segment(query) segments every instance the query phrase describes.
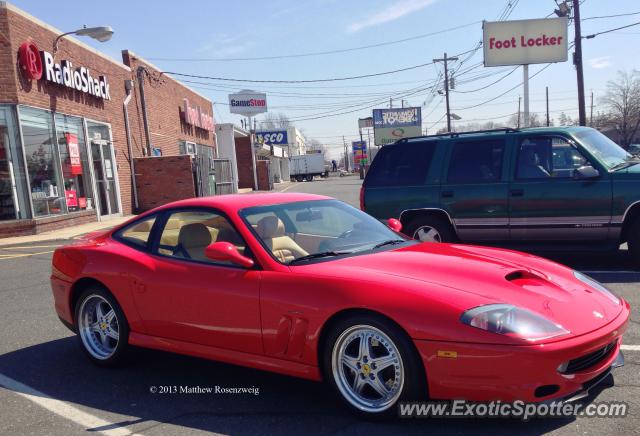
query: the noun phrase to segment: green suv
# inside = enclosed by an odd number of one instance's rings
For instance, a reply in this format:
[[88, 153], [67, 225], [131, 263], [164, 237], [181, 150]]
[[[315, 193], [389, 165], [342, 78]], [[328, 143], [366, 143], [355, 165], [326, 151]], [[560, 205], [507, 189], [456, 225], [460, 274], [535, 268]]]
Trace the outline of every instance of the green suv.
[[503, 129], [475, 132], [446, 134], [404, 139], [380, 149], [364, 181], [361, 193], [361, 209], [379, 219], [398, 218], [403, 226], [403, 232], [421, 241], [444, 242], [460, 241], [486, 244], [569, 249], [617, 249], [621, 243], [627, 242], [631, 253], [640, 261], [640, 162], [597, 130], [583, 127]]

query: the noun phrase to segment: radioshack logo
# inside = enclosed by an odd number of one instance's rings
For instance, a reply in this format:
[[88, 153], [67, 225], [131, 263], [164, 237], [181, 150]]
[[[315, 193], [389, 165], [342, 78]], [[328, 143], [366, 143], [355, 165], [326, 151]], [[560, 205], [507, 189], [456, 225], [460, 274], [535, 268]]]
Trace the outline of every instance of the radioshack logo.
[[89, 69], [85, 67], [81, 67], [74, 70], [72, 62], [67, 60], [63, 60], [59, 63], [55, 63], [53, 55], [48, 52], [43, 50], [38, 52], [38, 47], [32, 41], [27, 41], [20, 46], [19, 53], [19, 62], [24, 75], [31, 80], [38, 80], [43, 79], [52, 83], [70, 88], [83, 93], [107, 100], [111, 100], [110, 93], [110, 87], [105, 76], [93, 77]]

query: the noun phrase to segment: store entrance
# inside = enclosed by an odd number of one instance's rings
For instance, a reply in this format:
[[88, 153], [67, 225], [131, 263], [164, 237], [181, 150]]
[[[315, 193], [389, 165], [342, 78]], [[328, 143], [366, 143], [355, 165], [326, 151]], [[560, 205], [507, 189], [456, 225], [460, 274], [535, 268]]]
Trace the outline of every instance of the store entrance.
[[96, 184], [98, 208], [101, 219], [112, 217], [110, 216], [120, 215], [120, 210], [118, 188], [115, 159], [113, 145], [110, 139], [110, 134], [108, 126], [88, 122], [87, 127], [88, 135], [90, 139], [92, 165]]

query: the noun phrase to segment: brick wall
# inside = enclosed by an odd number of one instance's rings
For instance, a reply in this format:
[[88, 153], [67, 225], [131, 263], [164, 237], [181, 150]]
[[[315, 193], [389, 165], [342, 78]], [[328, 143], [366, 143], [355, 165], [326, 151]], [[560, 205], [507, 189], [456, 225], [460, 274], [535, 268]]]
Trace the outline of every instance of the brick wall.
[[248, 137], [243, 137], [239, 138], [235, 138], [235, 143], [238, 177], [238, 189], [254, 188], [254, 179], [252, 161], [250, 138]]
[[272, 189], [270, 173], [270, 166], [271, 162], [268, 160], [256, 160], [256, 167], [258, 183], [258, 190], [263, 191], [268, 191]]
[[31, 235], [61, 229], [66, 227], [88, 223], [96, 221], [96, 211], [87, 211], [75, 212], [65, 215], [58, 215], [34, 219], [6, 221], [0, 221], [0, 238], [10, 237], [14, 236]]
[[136, 178], [136, 184], [139, 196], [139, 208], [142, 212], [173, 201], [194, 197], [196, 192], [192, 169], [191, 157], [187, 155], [175, 156], [135, 158]]
[[[152, 146], [161, 148], [163, 155], [177, 155], [179, 151], [179, 141], [184, 140], [206, 145], [216, 146], [212, 132], [185, 123], [183, 114], [184, 98], [188, 99], [191, 107], [201, 107], [203, 112], [213, 116], [213, 106], [211, 101], [201, 96], [167, 75], [164, 75], [154, 66], [128, 50], [122, 50], [123, 62], [131, 68], [134, 75], [139, 67], [144, 67], [148, 73], [144, 75], [144, 90], [151, 141]], [[139, 85], [136, 84], [134, 96], [136, 112], [132, 113], [141, 128], [136, 141], [142, 144], [147, 144], [143, 124]]]

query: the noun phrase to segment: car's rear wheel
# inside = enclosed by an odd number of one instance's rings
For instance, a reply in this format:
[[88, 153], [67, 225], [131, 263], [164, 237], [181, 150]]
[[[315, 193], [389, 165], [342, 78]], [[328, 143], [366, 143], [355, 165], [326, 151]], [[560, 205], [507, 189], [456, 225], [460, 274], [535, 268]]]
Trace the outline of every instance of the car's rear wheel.
[[450, 223], [441, 217], [433, 215], [426, 215], [414, 218], [410, 220], [406, 227], [406, 234], [422, 242], [453, 242], [455, 239], [455, 235]]
[[324, 356], [324, 371], [325, 377], [345, 403], [354, 412], [369, 418], [396, 416], [396, 407], [399, 401], [415, 400], [426, 396], [426, 387], [424, 381], [424, 371], [412, 343], [405, 333], [394, 324], [383, 318], [371, 315], [362, 315], [343, 320], [335, 326], [327, 339]]
[[103, 366], [113, 366], [122, 362], [128, 348], [129, 327], [125, 316], [117, 302], [110, 293], [100, 287], [93, 287], [84, 291], [77, 300], [75, 311], [78, 337], [81, 347], [87, 356], [93, 363]]
[[628, 230], [627, 242], [628, 246], [628, 250], [633, 259], [636, 264], [640, 264], [640, 217], [636, 217], [631, 224]]

